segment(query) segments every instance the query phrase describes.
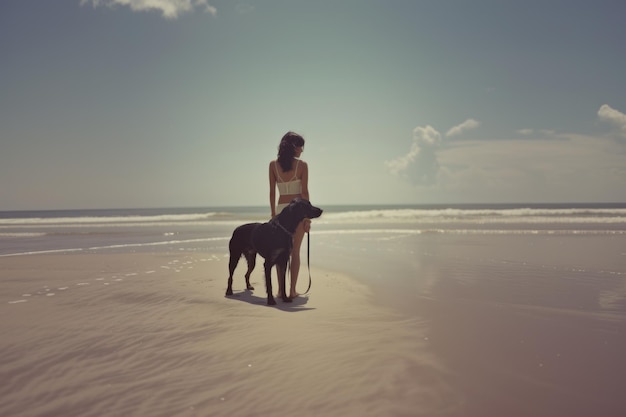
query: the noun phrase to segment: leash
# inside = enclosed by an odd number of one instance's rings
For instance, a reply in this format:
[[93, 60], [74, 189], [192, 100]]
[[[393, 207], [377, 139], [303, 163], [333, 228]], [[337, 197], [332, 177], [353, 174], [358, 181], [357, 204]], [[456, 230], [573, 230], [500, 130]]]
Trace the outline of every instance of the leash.
[[284, 232], [291, 237], [293, 237], [293, 232], [291, 232], [284, 227], [279, 221], [275, 218], [270, 221], [270, 224], [277, 226]]
[[311, 279], [310, 260], [310, 234], [311, 233], [307, 232], [307, 265], [308, 269], [309, 281], [307, 289], [302, 295], [307, 294], [309, 291], [311, 287], [312, 280]]

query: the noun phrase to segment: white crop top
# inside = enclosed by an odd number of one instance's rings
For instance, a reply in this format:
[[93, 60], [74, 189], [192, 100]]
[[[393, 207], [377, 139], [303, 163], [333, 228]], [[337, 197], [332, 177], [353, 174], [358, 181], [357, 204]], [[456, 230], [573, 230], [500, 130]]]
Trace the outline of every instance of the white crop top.
[[301, 180], [296, 178], [299, 161], [298, 159], [294, 171], [294, 176], [288, 181], [283, 181], [279, 174], [276, 161], [275, 166], [277, 181], [277, 185], [280, 195], [292, 195], [301, 194], [302, 192]]

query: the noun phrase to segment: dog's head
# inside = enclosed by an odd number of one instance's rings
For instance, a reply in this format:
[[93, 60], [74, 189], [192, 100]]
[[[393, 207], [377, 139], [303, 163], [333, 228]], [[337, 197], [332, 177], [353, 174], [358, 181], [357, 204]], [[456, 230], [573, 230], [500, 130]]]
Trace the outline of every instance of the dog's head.
[[311, 219], [320, 217], [323, 211], [323, 210], [319, 208], [312, 205], [308, 200], [301, 198], [293, 199], [285, 210], [289, 210], [294, 218], [298, 221], [307, 218]]

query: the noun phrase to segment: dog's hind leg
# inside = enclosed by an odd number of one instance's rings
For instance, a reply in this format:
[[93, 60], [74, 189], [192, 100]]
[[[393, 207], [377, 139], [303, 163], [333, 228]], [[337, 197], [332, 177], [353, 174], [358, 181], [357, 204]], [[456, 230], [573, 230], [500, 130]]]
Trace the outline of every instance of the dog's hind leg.
[[287, 296], [286, 289], [286, 280], [287, 260], [283, 261], [279, 261], [276, 265], [278, 279], [279, 287], [279, 293], [281, 296], [283, 302], [292, 302], [292, 299]]
[[230, 254], [229, 267], [229, 275], [227, 288], [226, 293], [227, 297], [229, 295], [233, 295], [232, 287], [233, 279], [233, 274], [236, 268], [238, 263], [241, 256], [241, 252], [232, 252], [232, 250]]
[[267, 297], [267, 304], [270, 305], [275, 305], [276, 303], [273, 296], [272, 290], [271, 273], [272, 263], [267, 260], [264, 263], [264, 268], [266, 285]]
[[250, 276], [255, 267], [256, 263], [256, 252], [246, 252], [245, 255], [248, 267], [247, 271], [245, 275], [246, 287], [249, 290], [254, 290], [254, 288], [250, 283]]

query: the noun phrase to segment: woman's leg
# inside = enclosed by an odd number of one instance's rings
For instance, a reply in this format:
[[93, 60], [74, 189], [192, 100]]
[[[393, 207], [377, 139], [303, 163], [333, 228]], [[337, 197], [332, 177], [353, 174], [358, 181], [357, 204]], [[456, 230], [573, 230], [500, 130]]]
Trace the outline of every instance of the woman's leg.
[[304, 221], [301, 221], [297, 227], [293, 237], [293, 246], [291, 254], [291, 273], [290, 298], [295, 298], [298, 294], [296, 291], [296, 285], [298, 277], [300, 266], [300, 250], [304, 235], [305, 234]]

